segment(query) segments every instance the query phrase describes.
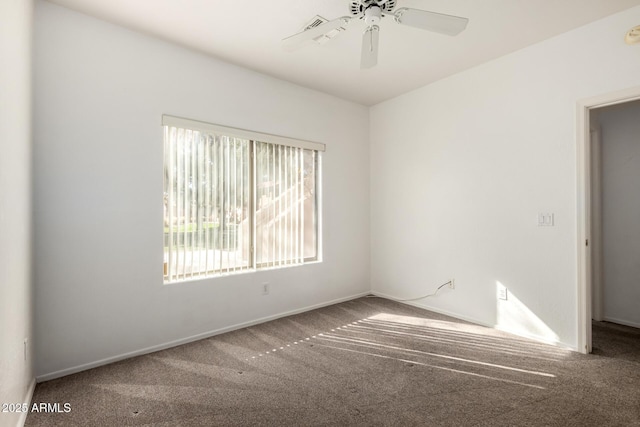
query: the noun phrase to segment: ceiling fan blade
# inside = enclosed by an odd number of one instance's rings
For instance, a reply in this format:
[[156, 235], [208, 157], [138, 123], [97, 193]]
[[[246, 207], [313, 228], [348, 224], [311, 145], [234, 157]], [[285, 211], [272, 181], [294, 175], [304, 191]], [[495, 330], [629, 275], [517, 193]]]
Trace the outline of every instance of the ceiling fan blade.
[[361, 68], [365, 69], [367, 68], [371, 68], [377, 64], [378, 51], [379, 29], [378, 25], [373, 25], [366, 29], [363, 35], [362, 51], [361, 60]]
[[466, 18], [410, 8], [400, 8], [395, 13], [395, 19], [398, 23], [425, 30], [453, 36], [457, 35], [465, 29], [469, 20]]
[[331, 31], [338, 29], [347, 25], [352, 18], [345, 16], [324, 23], [318, 26], [309, 29], [288, 37], [282, 40], [283, 47], [287, 50], [293, 50], [300, 47], [306, 43]]

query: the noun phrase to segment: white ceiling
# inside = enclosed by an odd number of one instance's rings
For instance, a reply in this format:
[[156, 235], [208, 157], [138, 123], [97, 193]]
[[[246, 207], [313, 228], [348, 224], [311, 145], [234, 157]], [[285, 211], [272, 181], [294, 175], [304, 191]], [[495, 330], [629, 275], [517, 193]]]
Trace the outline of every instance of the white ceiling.
[[[365, 24], [360, 21], [352, 21], [347, 30], [325, 45], [314, 44], [293, 52], [285, 52], [281, 46], [281, 39], [298, 32], [317, 14], [329, 20], [349, 14], [347, 0], [49, 0], [54, 3], [215, 56], [229, 62], [365, 105], [372, 105], [463, 70], [639, 4], [639, 0], [398, 0], [397, 7], [408, 7], [467, 17], [471, 20], [466, 30], [457, 37], [450, 37], [396, 24], [389, 16], [380, 23], [380, 50], [377, 68], [360, 70], [360, 43]], [[628, 28], [619, 28], [621, 43]]]

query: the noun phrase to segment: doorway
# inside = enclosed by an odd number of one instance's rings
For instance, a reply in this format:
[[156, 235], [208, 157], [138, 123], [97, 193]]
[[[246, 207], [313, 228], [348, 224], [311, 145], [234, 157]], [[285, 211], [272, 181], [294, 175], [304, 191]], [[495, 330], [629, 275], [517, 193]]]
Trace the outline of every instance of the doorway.
[[578, 228], [578, 338], [577, 336], [578, 348], [581, 352], [589, 353], [593, 350], [592, 335], [592, 319], [605, 320], [608, 306], [605, 302], [605, 286], [607, 270], [604, 266], [603, 255], [607, 241], [602, 232], [605, 221], [612, 219], [605, 215], [602, 208], [603, 182], [602, 178], [603, 170], [602, 154], [603, 136], [598, 121], [599, 114], [634, 105], [640, 98], [640, 87], [584, 100], [578, 103], [577, 114], [577, 160], [578, 206], [577, 210]]

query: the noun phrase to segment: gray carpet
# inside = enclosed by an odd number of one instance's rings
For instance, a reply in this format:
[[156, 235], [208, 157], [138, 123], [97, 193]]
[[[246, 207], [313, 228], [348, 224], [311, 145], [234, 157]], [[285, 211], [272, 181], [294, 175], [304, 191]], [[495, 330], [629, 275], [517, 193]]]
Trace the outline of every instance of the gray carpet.
[[640, 426], [640, 330], [603, 323], [594, 323], [594, 355], [581, 355], [380, 298], [362, 298], [105, 366], [37, 385], [33, 401], [70, 403], [72, 410], [67, 414], [30, 413], [26, 426], [113, 426], [136, 425], [176, 426], [481, 426]]

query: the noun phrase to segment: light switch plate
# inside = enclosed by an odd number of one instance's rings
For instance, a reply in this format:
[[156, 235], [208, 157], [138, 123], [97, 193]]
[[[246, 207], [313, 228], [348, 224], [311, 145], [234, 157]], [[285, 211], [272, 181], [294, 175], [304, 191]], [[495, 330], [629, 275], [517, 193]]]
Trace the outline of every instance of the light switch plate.
[[554, 224], [554, 214], [552, 213], [539, 213], [538, 216], [538, 226], [553, 226]]

